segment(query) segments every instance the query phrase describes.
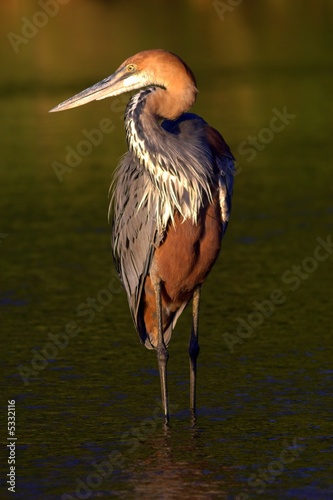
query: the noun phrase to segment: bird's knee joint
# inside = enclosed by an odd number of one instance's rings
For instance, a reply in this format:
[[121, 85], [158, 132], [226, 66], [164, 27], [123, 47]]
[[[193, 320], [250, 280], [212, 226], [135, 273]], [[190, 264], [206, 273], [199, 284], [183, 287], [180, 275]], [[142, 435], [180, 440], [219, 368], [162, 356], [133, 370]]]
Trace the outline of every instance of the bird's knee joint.
[[158, 361], [166, 364], [168, 360], [169, 356], [169, 354], [167, 349], [164, 345], [157, 348], [157, 355]]
[[196, 342], [194, 343], [190, 343], [189, 348], [189, 354], [191, 358], [197, 358], [199, 354], [200, 350], [200, 347], [198, 343]]

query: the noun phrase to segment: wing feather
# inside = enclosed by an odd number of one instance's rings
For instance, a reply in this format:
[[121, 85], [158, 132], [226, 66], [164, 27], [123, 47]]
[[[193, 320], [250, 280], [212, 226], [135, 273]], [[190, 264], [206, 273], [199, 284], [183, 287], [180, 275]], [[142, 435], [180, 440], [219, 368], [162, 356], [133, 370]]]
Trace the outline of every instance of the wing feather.
[[220, 205], [223, 234], [224, 234], [227, 228], [231, 210], [234, 175], [235, 175], [234, 158], [228, 146], [219, 132], [208, 124], [206, 127], [206, 136], [214, 157], [216, 167], [218, 171], [217, 172], [219, 195], [219, 201]]
[[115, 174], [113, 182], [111, 204], [113, 211], [112, 236], [112, 248], [115, 265], [120, 278], [126, 291], [133, 320], [140, 337], [144, 343], [146, 334], [138, 317], [140, 304], [145, 278], [148, 273], [155, 249], [159, 244], [161, 239], [156, 230], [157, 226], [155, 217], [156, 207], [151, 205], [155, 198], [148, 196], [151, 183], [143, 168], [136, 164], [136, 159], [128, 152], [123, 158]]

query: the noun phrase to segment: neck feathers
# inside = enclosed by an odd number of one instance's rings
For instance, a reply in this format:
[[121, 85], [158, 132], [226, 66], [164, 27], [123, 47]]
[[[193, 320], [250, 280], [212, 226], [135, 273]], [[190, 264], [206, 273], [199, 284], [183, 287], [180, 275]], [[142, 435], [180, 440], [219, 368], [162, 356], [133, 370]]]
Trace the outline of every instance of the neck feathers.
[[156, 115], [151, 113], [150, 102], [155, 93], [166, 91], [154, 87], [140, 91], [130, 100], [125, 113], [125, 123], [128, 145], [137, 167], [143, 169], [149, 180], [140, 207], [147, 199], [158, 200], [156, 218], [160, 232], [164, 230], [169, 220], [174, 221], [174, 215], [177, 210], [184, 219], [189, 219], [196, 223], [200, 207], [205, 199], [212, 200], [212, 186], [214, 185], [212, 167], [212, 160], [209, 153], [202, 146], [202, 138], [190, 132], [174, 134], [165, 130], [161, 125]]

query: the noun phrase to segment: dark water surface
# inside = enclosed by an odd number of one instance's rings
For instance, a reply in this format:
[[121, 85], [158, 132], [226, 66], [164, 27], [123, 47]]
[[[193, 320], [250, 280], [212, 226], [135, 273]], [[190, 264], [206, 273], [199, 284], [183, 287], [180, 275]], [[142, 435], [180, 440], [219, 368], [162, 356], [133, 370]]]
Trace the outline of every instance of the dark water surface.
[[[332, 29], [333, 2], [282, 1], [224, 2], [151, 2], [79, 2], [71, 0], [24, 42], [8, 37], [9, 32], [22, 35], [26, 18], [44, 24], [35, 3], [9, 1], [1, 7], [3, 35], [1, 85], [1, 214], [0, 237], [1, 281], [0, 285], [2, 405], [4, 410], [1, 426], [2, 445], [0, 498], [49, 499], [91, 498], [194, 499], [332, 499], [332, 333], [333, 191], [332, 182], [333, 80]], [[166, 47], [184, 57], [197, 76], [200, 93], [194, 110], [222, 132], [239, 162], [232, 217], [221, 256], [203, 289], [200, 321], [201, 343], [199, 366], [197, 423], [190, 421], [187, 347], [191, 317], [188, 309], [180, 319], [170, 345], [169, 376], [171, 427], [166, 431], [162, 425], [156, 356], [138, 344], [125, 297], [114, 274], [110, 249], [110, 227], [107, 220], [108, 190], [113, 169], [126, 147], [122, 118], [125, 99], [107, 100], [55, 115], [46, 113], [52, 106], [113, 72], [125, 58], [145, 48]], [[16, 400], [16, 494], [8, 493], [7, 400]], [[108, 124], [99, 145], [83, 146], [88, 133]], [[54, 162], [68, 166], [61, 179], [55, 172]]]

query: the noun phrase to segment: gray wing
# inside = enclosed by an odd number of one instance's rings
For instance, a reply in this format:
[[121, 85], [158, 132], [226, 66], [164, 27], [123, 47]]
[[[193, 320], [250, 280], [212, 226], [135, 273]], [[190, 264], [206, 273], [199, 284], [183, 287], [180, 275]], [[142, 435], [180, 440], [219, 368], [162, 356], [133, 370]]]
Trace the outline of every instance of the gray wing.
[[[172, 134], [180, 135], [189, 137], [188, 149], [190, 150], [194, 136], [199, 142], [201, 147], [192, 154], [192, 161], [196, 161], [201, 162], [201, 166], [206, 166], [208, 175], [211, 167], [211, 176], [210, 181], [216, 184], [218, 190], [221, 213], [222, 231], [224, 236], [228, 224], [231, 208], [234, 175], [235, 175], [234, 158], [228, 146], [220, 133], [215, 129], [209, 125], [200, 117], [191, 113], [184, 113], [180, 118], [174, 121], [164, 120], [161, 127]], [[205, 178], [201, 170], [199, 175]], [[189, 174], [193, 175], [190, 169]]]
[[219, 195], [219, 199], [221, 214], [222, 230], [223, 236], [227, 228], [231, 209], [233, 189], [233, 184], [235, 172], [234, 163], [235, 158], [233, 156], [227, 144], [219, 132], [211, 126], [207, 125], [206, 130], [206, 138], [210, 147], [217, 170], [217, 176]]
[[141, 297], [145, 278], [149, 271], [150, 266], [156, 247], [160, 244], [161, 240], [157, 233], [155, 216], [156, 210], [149, 192], [151, 188], [151, 182], [144, 170], [129, 152], [123, 158], [115, 174], [112, 189], [112, 197], [110, 205], [113, 209], [112, 238], [112, 250], [117, 271], [127, 294], [129, 304], [133, 320], [142, 342], [145, 343], [147, 335], [143, 323], [138, 316]]

